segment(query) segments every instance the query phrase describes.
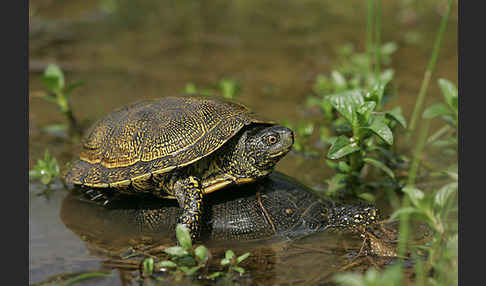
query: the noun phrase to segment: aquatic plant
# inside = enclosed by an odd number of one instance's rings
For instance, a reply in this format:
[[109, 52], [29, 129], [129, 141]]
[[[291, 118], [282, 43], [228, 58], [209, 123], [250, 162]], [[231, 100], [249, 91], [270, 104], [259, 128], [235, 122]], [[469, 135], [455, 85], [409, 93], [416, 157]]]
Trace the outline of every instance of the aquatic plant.
[[406, 122], [399, 107], [386, 111], [378, 111], [377, 107], [381, 105], [384, 92], [387, 82], [379, 82], [367, 90], [357, 89], [344, 91], [340, 93], [329, 95], [326, 99], [341, 118], [339, 122], [340, 128], [336, 130], [339, 136], [335, 136], [328, 139], [332, 144], [327, 153], [327, 157], [332, 160], [341, 160], [338, 162], [328, 161], [328, 165], [337, 171], [339, 180], [344, 180], [345, 184], [330, 184], [335, 178], [328, 180], [329, 185], [328, 194], [334, 194], [339, 190], [345, 187], [359, 194], [359, 190], [372, 185], [362, 179], [366, 176], [363, 171], [366, 164], [383, 171], [390, 179], [395, 180], [395, 175], [393, 171], [387, 164], [386, 158], [394, 158], [390, 148], [394, 143], [394, 136], [393, 131], [398, 124], [406, 129]]
[[233, 251], [231, 250], [227, 250], [225, 254], [225, 258], [221, 259], [220, 265], [227, 267], [225, 272], [221, 271], [218, 271], [208, 275], [208, 278], [213, 279], [221, 276], [225, 276], [229, 280], [232, 276], [233, 272], [236, 272], [240, 274], [244, 274], [245, 273], [245, 269], [238, 265], [241, 263], [241, 262], [250, 256], [250, 253], [248, 252], [244, 254], [237, 257]]
[[60, 174], [60, 170], [57, 159], [51, 156], [47, 149], [44, 154], [44, 159], [39, 159], [33, 169], [29, 170], [29, 178], [30, 180], [34, 179], [38, 179], [43, 185], [49, 186]]
[[168, 255], [168, 259], [155, 262], [153, 257], [146, 258], [142, 261], [143, 277], [151, 277], [156, 272], [166, 272], [174, 276], [176, 280], [180, 280], [184, 277], [197, 275], [201, 278], [211, 279], [215, 279], [220, 277], [226, 279], [231, 279], [234, 272], [242, 274], [246, 271], [239, 264], [251, 254], [247, 253], [237, 257], [232, 250], [227, 250], [224, 257], [219, 264], [227, 269], [224, 271], [218, 271], [208, 274], [206, 270], [203, 274], [201, 270], [208, 267], [208, 263], [211, 256], [210, 252], [206, 246], [200, 245], [194, 248], [189, 232], [185, 226], [178, 224], [176, 227], [176, 237], [178, 242], [178, 246], [172, 246], [164, 249], [165, 254]]
[[385, 286], [402, 285], [403, 274], [402, 270], [399, 266], [395, 265], [394, 266], [388, 267], [383, 271], [380, 272], [373, 268], [368, 269], [365, 273], [361, 274], [357, 273], [348, 273], [350, 272], [340, 273], [336, 274], [333, 278], [334, 281], [340, 285], [347, 286]]
[[433, 104], [425, 109], [423, 114], [423, 118], [428, 119], [434, 118], [440, 116], [446, 124], [429, 137], [426, 143], [437, 147], [445, 148], [451, 154], [456, 154], [457, 150], [458, 106], [458, 89], [454, 84], [446, 79], [439, 79], [438, 84], [444, 97], [444, 103], [441, 102]]
[[183, 275], [192, 276], [200, 269], [205, 266], [209, 258], [209, 251], [204, 245], [200, 245], [194, 248], [192, 242], [189, 232], [185, 226], [178, 224], [176, 228], [176, 236], [179, 246], [168, 247], [163, 251], [170, 256], [169, 260], [164, 260], [157, 263], [156, 266], [159, 269], [167, 269], [170, 273], [178, 276]]
[[52, 125], [45, 128], [48, 131], [68, 130], [71, 136], [81, 136], [81, 130], [77, 120], [76, 119], [73, 114], [71, 103], [70, 95], [73, 89], [83, 84], [83, 81], [76, 81], [66, 85], [64, 73], [58, 65], [54, 64], [49, 64], [46, 68], [41, 79], [47, 91], [41, 91], [33, 93], [32, 96], [38, 97], [49, 102], [51, 102], [57, 105], [59, 110], [66, 120], [66, 124]]

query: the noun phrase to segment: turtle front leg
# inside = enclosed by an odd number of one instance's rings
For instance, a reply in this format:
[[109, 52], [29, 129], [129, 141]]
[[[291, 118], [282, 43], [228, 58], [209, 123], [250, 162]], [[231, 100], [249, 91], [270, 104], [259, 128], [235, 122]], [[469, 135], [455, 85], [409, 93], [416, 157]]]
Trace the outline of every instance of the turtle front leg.
[[179, 219], [179, 223], [180, 223], [187, 227], [191, 235], [191, 238], [194, 239], [199, 236], [200, 228], [200, 223], [202, 212], [202, 204], [203, 194], [201, 180], [193, 176], [189, 176], [176, 182], [175, 187], [175, 195], [181, 208], [183, 208], [183, 213]]

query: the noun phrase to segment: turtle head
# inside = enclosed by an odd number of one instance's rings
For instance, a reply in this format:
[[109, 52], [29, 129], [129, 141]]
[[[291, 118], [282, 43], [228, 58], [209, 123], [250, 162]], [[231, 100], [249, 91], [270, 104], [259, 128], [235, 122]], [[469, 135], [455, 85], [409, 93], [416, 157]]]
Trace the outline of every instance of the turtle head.
[[237, 156], [232, 156], [231, 163], [232, 170], [238, 177], [253, 178], [251, 179], [262, 177], [270, 173], [278, 161], [290, 151], [294, 142], [293, 133], [291, 129], [277, 125], [270, 126], [266, 125], [254, 125], [246, 129], [242, 134], [235, 147], [234, 154]]

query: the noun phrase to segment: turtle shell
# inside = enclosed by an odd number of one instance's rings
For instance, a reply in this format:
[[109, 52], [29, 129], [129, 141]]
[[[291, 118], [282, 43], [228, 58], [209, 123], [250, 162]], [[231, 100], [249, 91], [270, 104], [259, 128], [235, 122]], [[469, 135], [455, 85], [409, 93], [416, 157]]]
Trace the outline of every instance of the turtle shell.
[[[153, 174], [163, 174], [169, 172], [175, 168], [188, 165], [212, 153], [219, 148], [246, 125], [253, 123], [272, 124], [274, 123], [260, 119], [246, 107], [238, 103], [212, 98], [196, 96], [163, 97], [157, 100], [144, 101], [116, 110], [103, 119], [94, 124], [82, 140], [82, 147], [79, 160], [73, 163], [70, 169], [66, 172], [65, 181], [69, 183], [94, 187], [106, 187], [121, 188], [130, 183], [141, 183]], [[144, 189], [143, 185], [138, 189]]]

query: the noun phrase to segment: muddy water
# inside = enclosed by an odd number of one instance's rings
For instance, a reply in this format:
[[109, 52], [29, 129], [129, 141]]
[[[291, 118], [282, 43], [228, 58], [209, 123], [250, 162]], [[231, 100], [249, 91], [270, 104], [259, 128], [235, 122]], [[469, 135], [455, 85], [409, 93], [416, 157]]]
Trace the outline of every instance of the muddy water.
[[[72, 100], [75, 115], [89, 124], [119, 106], [138, 100], [180, 93], [189, 81], [204, 89], [224, 77], [231, 77], [239, 80], [243, 88], [239, 100], [270, 119], [296, 121], [313, 118], [304, 108], [304, 102], [309, 93], [316, 74], [329, 72], [335, 60], [335, 47], [351, 41], [359, 51], [364, 50], [366, 11], [365, 1], [354, 0], [344, 5], [335, 1], [227, 1], [211, 0], [200, 4], [195, 1], [115, 1], [93, 0], [74, 1], [32, 0], [30, 4], [31, 14], [30, 31], [30, 91], [41, 90], [40, 73], [47, 63], [56, 62], [65, 70], [67, 81], [84, 80], [85, 85], [73, 91]], [[32, 182], [29, 189], [30, 199], [29, 233], [30, 237], [30, 282], [35, 283], [58, 274], [101, 269], [103, 257], [63, 224], [59, 216], [61, 204], [67, 192], [59, 182], [53, 186], [50, 196], [37, 196], [43, 186]], [[396, 41], [399, 47], [392, 59], [398, 90], [397, 101], [390, 102], [390, 108], [399, 103], [407, 117], [411, 113], [443, 11], [441, 1], [426, 1], [418, 6], [398, 1], [383, 1], [383, 41]], [[269, 257], [269, 270], [253, 269], [252, 273], [256, 283], [277, 284], [321, 283], [344, 263], [345, 245], [360, 245], [356, 237], [321, 233], [293, 243], [274, 243], [265, 247], [260, 258]], [[54, 105], [33, 98], [29, 102], [29, 153], [31, 168], [47, 148], [63, 165], [74, 158], [78, 147], [62, 137], [42, 132], [43, 126], [63, 122]], [[437, 78], [443, 77], [457, 83], [457, 6], [453, 12], [443, 43], [427, 101], [432, 102], [442, 99], [436, 84]], [[312, 187], [320, 188], [332, 172], [324, 163], [324, 157], [305, 158], [290, 153], [276, 168]], [[119, 285], [122, 275], [113, 270], [114, 277], [88, 282], [93, 283]], [[237, 252], [246, 249], [259, 254], [261, 245], [228, 245]]]

